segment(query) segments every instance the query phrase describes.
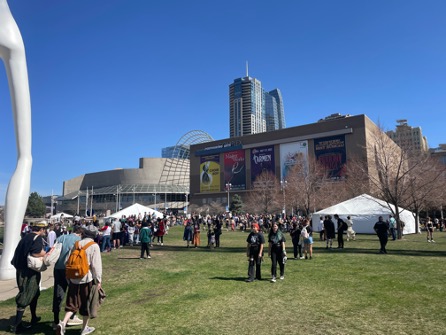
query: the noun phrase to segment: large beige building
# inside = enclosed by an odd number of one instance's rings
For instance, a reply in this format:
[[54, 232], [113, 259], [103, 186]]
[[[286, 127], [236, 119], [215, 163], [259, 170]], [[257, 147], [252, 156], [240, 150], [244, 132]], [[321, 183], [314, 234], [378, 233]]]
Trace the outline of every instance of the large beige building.
[[[314, 158], [325, 165], [333, 178], [342, 178], [345, 171], [343, 166], [354, 157], [367, 163], [369, 173], [377, 173], [376, 166], [373, 162], [374, 154], [369, 142], [376, 140], [376, 132], [384, 135], [377, 126], [365, 115], [348, 116], [324, 119], [316, 123], [293, 127], [270, 132], [226, 139], [205, 143], [191, 145], [190, 162], [190, 203], [199, 207], [218, 202], [227, 207], [228, 189], [226, 185], [230, 184], [230, 193], [236, 193], [243, 198], [252, 188], [253, 181], [264, 171], [269, 171], [275, 174], [278, 180], [286, 180], [287, 171], [293, 164], [297, 157]], [[393, 150], [401, 150], [390, 140]]]
[[414, 150], [418, 152], [427, 152], [429, 149], [427, 140], [425, 136], [423, 136], [421, 127], [413, 127], [409, 126], [407, 120], [403, 119], [401, 120], [397, 120], [397, 125], [395, 131], [388, 131], [387, 134], [390, 138], [404, 150]]

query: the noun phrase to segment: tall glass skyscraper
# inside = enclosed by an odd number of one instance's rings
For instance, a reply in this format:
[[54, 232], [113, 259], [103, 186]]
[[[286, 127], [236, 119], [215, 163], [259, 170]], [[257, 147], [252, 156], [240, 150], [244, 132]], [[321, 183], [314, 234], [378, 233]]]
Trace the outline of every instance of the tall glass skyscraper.
[[285, 121], [283, 103], [280, 90], [276, 89], [269, 92], [265, 92], [260, 81], [247, 75], [245, 78], [237, 78], [229, 87], [230, 119], [230, 137], [242, 136], [246, 135], [260, 133], [285, 128]]

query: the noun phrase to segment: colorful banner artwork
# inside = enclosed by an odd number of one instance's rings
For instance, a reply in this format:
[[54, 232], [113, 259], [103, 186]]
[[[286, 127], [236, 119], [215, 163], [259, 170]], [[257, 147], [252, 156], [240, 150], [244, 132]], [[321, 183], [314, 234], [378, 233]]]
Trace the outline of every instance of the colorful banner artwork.
[[346, 160], [345, 135], [335, 136], [322, 138], [314, 140], [315, 155], [316, 159], [326, 167], [329, 171], [329, 177], [338, 179], [341, 178], [345, 175], [344, 167]]
[[274, 146], [266, 146], [264, 147], [255, 148], [251, 150], [251, 181], [254, 182], [257, 177], [263, 172], [268, 171], [275, 174], [274, 148]]
[[285, 180], [289, 172], [298, 162], [303, 163], [307, 172], [308, 166], [308, 141], [304, 140], [306, 141], [301, 141], [283, 144], [280, 145], [280, 158], [281, 176], [281, 180]]
[[246, 190], [246, 177], [245, 154], [245, 150], [237, 150], [225, 153], [224, 154], [224, 178], [225, 182], [222, 186], [226, 191], [226, 184], [229, 183], [231, 184], [231, 190]]
[[218, 192], [220, 189], [220, 164], [219, 155], [212, 155], [208, 156], [202, 156], [200, 159], [200, 192]]

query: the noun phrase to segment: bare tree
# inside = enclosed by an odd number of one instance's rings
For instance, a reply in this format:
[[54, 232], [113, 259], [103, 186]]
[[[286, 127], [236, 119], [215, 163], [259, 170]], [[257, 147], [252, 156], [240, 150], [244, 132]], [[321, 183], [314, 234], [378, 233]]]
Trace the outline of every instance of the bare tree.
[[416, 229], [418, 232], [419, 222], [419, 217], [420, 211], [427, 209], [430, 207], [437, 208], [441, 208], [443, 200], [444, 192], [446, 185], [446, 171], [445, 166], [440, 163], [436, 160], [431, 158], [429, 154], [420, 155], [415, 162], [411, 162], [413, 167], [410, 171], [411, 176], [409, 182], [410, 197], [409, 197], [407, 206], [414, 211], [416, 223]]
[[222, 203], [214, 201], [212, 201], [209, 205], [209, 214], [213, 215], [217, 215], [225, 212], [225, 205], [222, 204]]
[[314, 159], [309, 158], [307, 159], [299, 159], [296, 163], [290, 170], [287, 176], [287, 192], [289, 200], [289, 205], [304, 209], [305, 215], [309, 215], [316, 207], [320, 207], [326, 197], [329, 198], [330, 186], [334, 186], [328, 175], [327, 171], [324, 166]]
[[280, 189], [280, 184], [274, 174], [268, 171], [265, 171], [260, 174], [253, 183], [253, 188], [249, 194], [245, 203], [246, 207], [245, 207], [248, 212], [257, 213], [271, 213], [277, 211], [281, 208], [279, 199], [281, 199], [279, 191]]
[[397, 222], [398, 238], [402, 238], [402, 222], [400, 218], [401, 207], [405, 207], [419, 211], [424, 206], [426, 201], [429, 197], [429, 191], [438, 181], [442, 173], [434, 165], [427, 154], [422, 154], [418, 151], [407, 149], [403, 150], [399, 147], [378, 127], [368, 134], [369, 138], [366, 149], [367, 155], [367, 161], [358, 159], [353, 161], [349, 168], [349, 178], [359, 181], [364, 180], [364, 184], [369, 188], [371, 194], [387, 202], [389, 208], [392, 212]]

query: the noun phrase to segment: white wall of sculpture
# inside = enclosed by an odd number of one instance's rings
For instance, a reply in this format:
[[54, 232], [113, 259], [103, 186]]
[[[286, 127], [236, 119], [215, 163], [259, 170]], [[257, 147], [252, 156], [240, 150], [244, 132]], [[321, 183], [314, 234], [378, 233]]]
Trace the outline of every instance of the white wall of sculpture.
[[20, 31], [11, 13], [6, 0], [0, 0], [0, 57], [4, 63], [10, 92], [17, 148], [17, 164], [8, 186], [5, 201], [5, 222], [3, 251], [0, 260], [0, 280], [15, 279], [15, 269], [10, 263], [15, 249], [20, 239], [20, 230], [24, 217], [30, 190], [30, 184], [32, 160], [31, 146], [32, 142], [31, 125], [31, 108], [25, 50], [24, 45]]

